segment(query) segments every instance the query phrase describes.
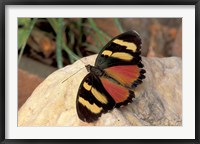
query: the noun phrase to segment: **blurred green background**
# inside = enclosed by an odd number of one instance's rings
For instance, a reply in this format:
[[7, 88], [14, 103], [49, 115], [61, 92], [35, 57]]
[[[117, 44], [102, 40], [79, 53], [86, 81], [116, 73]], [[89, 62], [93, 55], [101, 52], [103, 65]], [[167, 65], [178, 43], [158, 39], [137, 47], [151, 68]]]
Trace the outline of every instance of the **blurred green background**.
[[56, 70], [72, 63], [81, 58], [89, 55], [98, 53], [108, 41], [119, 34], [129, 30], [135, 30], [140, 34], [142, 41], [142, 56], [149, 57], [166, 57], [175, 56], [182, 57], [182, 18], [18, 18], [18, 94], [18, 108], [20, 108], [35, 88], [40, 83], [51, 73]]

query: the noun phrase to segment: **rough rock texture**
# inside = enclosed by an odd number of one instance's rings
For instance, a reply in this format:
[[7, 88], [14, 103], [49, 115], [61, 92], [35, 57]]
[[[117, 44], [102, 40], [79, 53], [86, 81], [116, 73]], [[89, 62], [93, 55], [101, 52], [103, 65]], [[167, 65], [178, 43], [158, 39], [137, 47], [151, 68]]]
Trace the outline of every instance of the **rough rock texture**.
[[90, 56], [76, 62], [73, 65], [67, 66], [53, 73], [40, 84], [21, 108], [18, 113], [18, 126], [81, 126], [85, 125], [108, 126], [145, 126], [152, 125], [163, 126], [182, 125], [182, 62], [180, 58], [173, 57], [167, 58], [143, 58], [143, 63], [147, 72], [146, 77], [141, 85], [140, 85], [135, 89], [136, 99], [128, 106], [114, 110], [101, 116], [97, 122], [91, 123], [85, 123], [80, 120], [79, 119], [76, 112], [76, 96], [81, 81], [87, 73], [87, 72], [83, 65], [90, 64], [94, 64], [96, 55]]

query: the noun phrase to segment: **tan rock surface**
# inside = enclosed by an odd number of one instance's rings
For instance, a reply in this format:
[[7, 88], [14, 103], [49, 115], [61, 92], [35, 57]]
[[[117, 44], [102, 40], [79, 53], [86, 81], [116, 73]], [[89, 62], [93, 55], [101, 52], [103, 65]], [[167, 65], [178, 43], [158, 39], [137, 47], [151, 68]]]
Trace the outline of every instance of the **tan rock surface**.
[[79, 126], [86, 125], [109, 126], [133, 126], [156, 125], [162, 126], [165, 125], [182, 125], [182, 62], [180, 58], [173, 57], [167, 58], [143, 58], [143, 63], [147, 72], [146, 77], [141, 85], [140, 85], [135, 89], [136, 99], [129, 105], [119, 109], [115, 109], [108, 113], [102, 115], [97, 122], [88, 124], [80, 121], [76, 113], [76, 97], [79, 86], [82, 80], [87, 73], [87, 72], [83, 65], [89, 64], [93, 65], [97, 55], [93, 55], [82, 59], [69, 66], [60, 69], [53, 73], [40, 84], [21, 108], [18, 113], [18, 126]]

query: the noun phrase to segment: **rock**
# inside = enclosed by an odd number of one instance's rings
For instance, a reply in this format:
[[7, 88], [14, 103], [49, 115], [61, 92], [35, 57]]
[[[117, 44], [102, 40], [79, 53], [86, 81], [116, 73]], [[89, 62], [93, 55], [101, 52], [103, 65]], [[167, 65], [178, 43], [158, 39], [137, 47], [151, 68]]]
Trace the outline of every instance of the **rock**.
[[[31, 94], [36, 87], [44, 80], [43, 78], [38, 76], [34, 74], [32, 74], [24, 70], [19, 68], [18, 71], [18, 109], [19, 109]], [[31, 80], [31, 84], [30, 82]]]
[[83, 67], [87, 64], [94, 64], [97, 55], [93, 55], [77, 61], [73, 64], [58, 70], [47, 77], [35, 90], [18, 112], [18, 126], [83, 126], [87, 125], [104, 126], [144, 126], [148, 125], [165, 126], [178, 126], [182, 125], [182, 60], [176, 57], [164, 58], [147, 58], [143, 57], [143, 63], [147, 72], [143, 83], [136, 88], [135, 91], [136, 98], [132, 103], [122, 108], [115, 109], [108, 113], [102, 115], [99, 120], [93, 123], [86, 123], [79, 120], [76, 111], [76, 97], [79, 86], [82, 80], [87, 73], [86, 69]]

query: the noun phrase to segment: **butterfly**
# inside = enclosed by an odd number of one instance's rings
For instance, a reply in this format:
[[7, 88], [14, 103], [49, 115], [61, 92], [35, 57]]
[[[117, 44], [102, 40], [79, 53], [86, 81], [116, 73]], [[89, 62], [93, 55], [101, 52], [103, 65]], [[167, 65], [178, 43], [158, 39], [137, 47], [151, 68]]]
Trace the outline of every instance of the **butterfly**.
[[97, 121], [102, 114], [107, 112], [115, 108], [118, 108], [126, 105], [132, 102], [135, 97], [134, 91], [133, 91], [135, 87], [140, 84], [145, 77], [145, 71], [141, 62], [141, 39], [138, 33], [132, 30], [121, 34], [115, 37], [107, 43], [99, 53], [96, 59], [94, 66], [88, 65], [85, 66], [89, 73], [85, 76], [80, 85], [77, 95], [76, 104], [76, 108], [78, 116], [81, 120], [88, 123]]

